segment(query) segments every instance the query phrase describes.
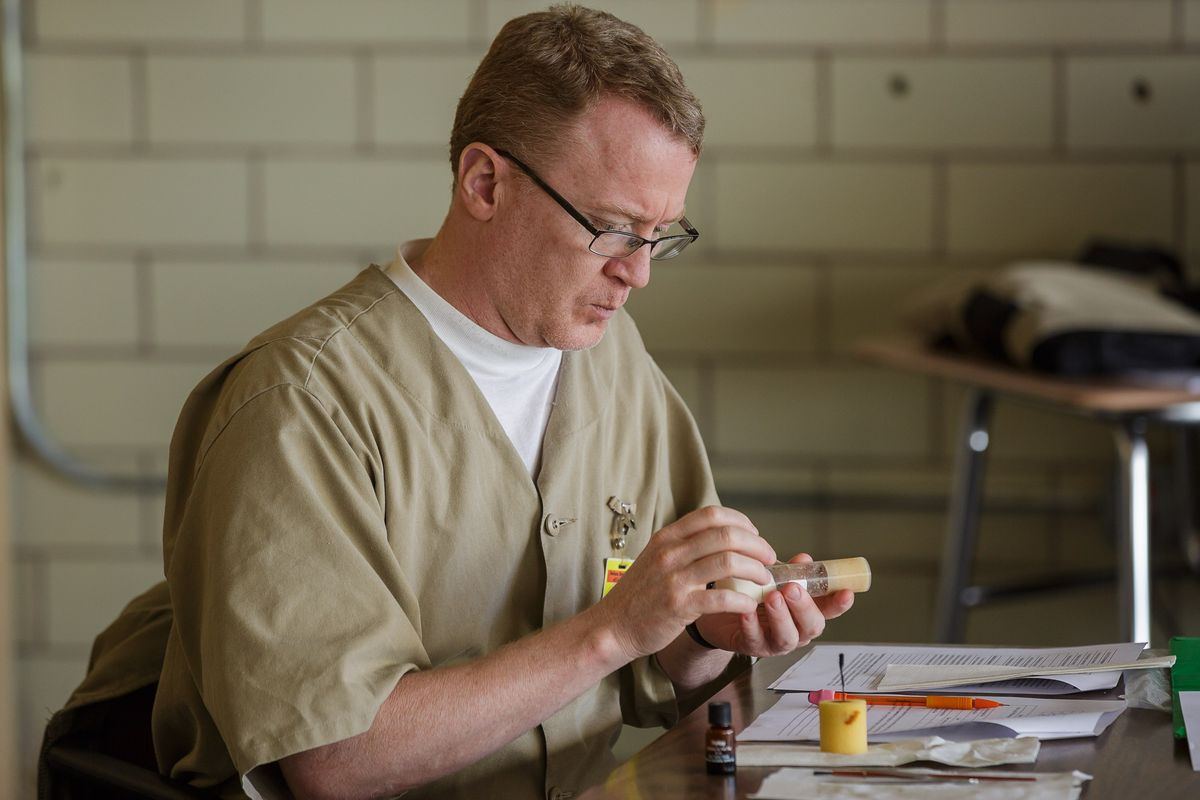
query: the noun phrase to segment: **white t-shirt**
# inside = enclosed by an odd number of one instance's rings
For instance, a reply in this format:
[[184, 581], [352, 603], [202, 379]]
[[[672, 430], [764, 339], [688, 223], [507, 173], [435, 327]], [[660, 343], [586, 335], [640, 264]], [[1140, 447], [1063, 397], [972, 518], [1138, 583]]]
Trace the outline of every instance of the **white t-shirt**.
[[563, 352], [551, 347], [542, 348], [513, 343], [497, 337], [463, 314], [429, 287], [409, 266], [407, 259], [419, 256], [429, 244], [429, 239], [407, 241], [398, 248], [396, 258], [385, 271], [429, 322], [434, 332], [459, 360], [474, 380], [532, 476], [537, 476], [543, 439], [556, 390]]

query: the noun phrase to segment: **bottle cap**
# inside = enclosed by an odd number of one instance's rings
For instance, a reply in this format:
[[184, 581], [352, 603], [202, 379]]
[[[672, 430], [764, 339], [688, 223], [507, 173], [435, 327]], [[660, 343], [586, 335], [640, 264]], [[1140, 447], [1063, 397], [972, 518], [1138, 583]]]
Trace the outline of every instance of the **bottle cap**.
[[714, 702], [709, 704], [708, 709], [709, 724], [724, 727], [731, 726], [731, 708], [729, 702]]

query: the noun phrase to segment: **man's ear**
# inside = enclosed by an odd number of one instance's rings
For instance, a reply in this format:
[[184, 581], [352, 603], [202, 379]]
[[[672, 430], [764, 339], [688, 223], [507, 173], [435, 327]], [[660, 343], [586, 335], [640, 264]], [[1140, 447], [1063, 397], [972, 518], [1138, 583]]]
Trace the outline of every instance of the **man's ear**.
[[496, 212], [497, 190], [497, 172], [502, 158], [492, 148], [479, 143], [473, 143], [464, 148], [459, 159], [458, 179], [455, 190], [459, 201], [471, 216], [480, 221], [486, 221], [492, 218]]

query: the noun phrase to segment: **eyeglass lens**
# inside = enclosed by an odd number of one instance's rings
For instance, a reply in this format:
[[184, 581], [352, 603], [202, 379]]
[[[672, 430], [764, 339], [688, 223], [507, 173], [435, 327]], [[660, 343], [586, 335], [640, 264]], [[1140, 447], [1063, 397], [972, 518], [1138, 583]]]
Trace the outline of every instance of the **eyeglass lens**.
[[[616, 258], [625, 258], [645, 244], [645, 240], [622, 232], [603, 232], [596, 236], [590, 248], [595, 253]], [[654, 260], [665, 260], [678, 255], [692, 241], [687, 235], [677, 238], [670, 238], [656, 242], [651, 247], [650, 257]]]

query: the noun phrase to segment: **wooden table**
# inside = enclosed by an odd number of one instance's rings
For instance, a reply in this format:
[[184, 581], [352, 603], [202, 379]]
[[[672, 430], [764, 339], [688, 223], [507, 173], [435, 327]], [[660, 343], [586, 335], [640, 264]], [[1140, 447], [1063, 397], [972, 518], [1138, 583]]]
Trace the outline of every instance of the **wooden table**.
[[[1146, 431], [1151, 422], [1183, 427], [1200, 424], [1200, 393], [1184, 389], [1139, 386], [1110, 379], [1070, 379], [1035, 373], [981, 358], [934, 350], [913, 338], [897, 337], [860, 343], [854, 350], [858, 356], [883, 366], [964, 384], [968, 390], [956, 445], [957, 459], [940, 571], [934, 637], [941, 642], [963, 642], [966, 610], [985, 587], [968, 587], [974, 558], [981, 505], [985, 455], [990, 443], [990, 425], [994, 396], [1004, 396], [1059, 412], [1088, 417], [1108, 424], [1113, 434], [1119, 471], [1115, 513], [1118, 536], [1118, 564], [1119, 630], [1126, 641], [1151, 643], [1150, 576], [1150, 462]], [[1190, 491], [1175, 511], [1185, 527], [1189, 559], [1200, 559], [1200, 547], [1190, 523]], [[1177, 465], [1178, 479], [1188, 481], [1188, 467]]]
[[[1082, 794], [1083, 800], [1133, 800], [1141, 797], [1156, 800], [1195, 800], [1200, 797], [1200, 773], [1193, 772], [1184, 742], [1173, 740], [1169, 714], [1134, 709], [1126, 711], [1099, 737], [1043, 742], [1037, 763], [993, 768], [999, 770], [1068, 771], [1077, 769], [1093, 776]], [[704, 765], [704, 734], [708, 725], [705, 704], [612, 773], [604, 784], [581, 794], [577, 800], [737, 800], [757, 791], [764, 777], [776, 768], [740, 768], [735, 779], [707, 775]], [[765, 688], [803, 653], [761, 661], [712, 697], [732, 703], [734, 729], [740, 731], [777, 700], [777, 694]]]

